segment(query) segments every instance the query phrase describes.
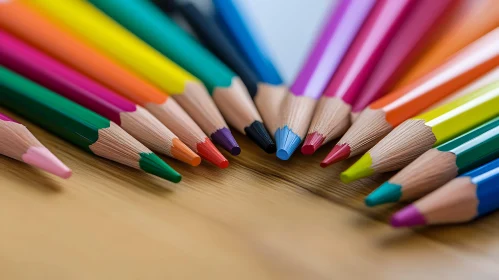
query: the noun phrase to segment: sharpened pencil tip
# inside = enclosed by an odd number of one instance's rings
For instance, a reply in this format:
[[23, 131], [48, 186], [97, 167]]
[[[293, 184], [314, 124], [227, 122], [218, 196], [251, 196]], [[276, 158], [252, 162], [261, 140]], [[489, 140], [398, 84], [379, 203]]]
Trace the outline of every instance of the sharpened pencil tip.
[[171, 148], [171, 152], [174, 158], [175, 158], [192, 166], [197, 166], [201, 163], [201, 159], [200, 156], [195, 153], [185, 145], [182, 141], [175, 137], [172, 141], [173, 144]]
[[214, 164], [220, 168], [226, 168], [230, 165], [228, 161], [220, 152], [208, 138], [205, 138], [204, 142], [199, 142], [197, 145], [197, 151], [200, 156], [210, 162]]
[[177, 183], [181, 181], [182, 177], [179, 173], [167, 164], [156, 155], [153, 153], [141, 153], [140, 156], [139, 165], [142, 170], [146, 172], [157, 176], [172, 182]]
[[39, 168], [45, 171], [65, 179], [67, 179], [72, 176], [72, 171], [45, 147], [30, 147], [26, 153], [22, 155], [22, 160], [26, 163]]
[[414, 205], [409, 205], [396, 213], [393, 215], [390, 222], [393, 227], [411, 227], [415, 226], [426, 225], [427, 223], [425, 218], [420, 212]]
[[259, 121], [255, 121], [249, 126], [245, 127], [245, 132], [250, 139], [254, 142], [262, 149], [266, 152], [270, 154], [276, 152], [276, 146], [274, 142], [267, 131], [263, 123]]
[[400, 185], [388, 182], [384, 182], [380, 187], [376, 189], [367, 196], [365, 200], [365, 204], [370, 207], [372, 207], [383, 204], [390, 203], [398, 202], [402, 196], [401, 187]]
[[321, 146], [325, 138], [324, 136], [317, 132], [315, 132], [307, 135], [301, 148], [301, 150], [302, 154], [307, 155], [311, 155], [317, 151]]
[[217, 144], [223, 147], [223, 149], [224, 149], [230, 153], [235, 156], [240, 154], [241, 150], [238, 144], [234, 138], [231, 132], [228, 128], [224, 127], [220, 129], [211, 134], [211, 138], [215, 144]]
[[282, 160], [288, 160], [300, 144], [302, 140], [297, 134], [295, 134], [287, 125], [282, 128], [278, 128], [275, 134], [275, 138], [277, 143], [277, 157]]
[[349, 168], [345, 171], [341, 173], [340, 178], [344, 183], [349, 183], [359, 179], [364, 178], [370, 176], [374, 174], [374, 170], [371, 168], [372, 162], [371, 154], [367, 153], [364, 155], [355, 163]]
[[349, 158], [351, 150], [349, 145], [347, 144], [341, 144], [339, 145], [335, 145], [328, 155], [326, 157], [321, 163], [320, 166], [324, 168], [330, 165], [346, 159]]

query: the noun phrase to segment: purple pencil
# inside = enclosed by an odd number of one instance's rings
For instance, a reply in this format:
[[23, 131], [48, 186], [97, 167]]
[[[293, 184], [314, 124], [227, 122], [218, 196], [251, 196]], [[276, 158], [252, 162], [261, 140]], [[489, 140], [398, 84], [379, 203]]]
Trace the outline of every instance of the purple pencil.
[[310, 123], [316, 103], [335, 72], [353, 40], [376, 2], [375, 0], [341, 0], [331, 11], [326, 23], [307, 59], [284, 100], [281, 110], [281, 123], [275, 135], [278, 150], [277, 154], [278, 158], [285, 160], [289, 159], [304, 137]]
[[305, 143], [302, 148], [303, 154], [312, 154], [321, 146], [329, 141], [342, 135], [350, 125], [350, 118], [351, 106], [382, 56], [386, 47], [405, 20], [407, 15], [413, 8], [417, 0], [380, 0], [376, 4], [360, 30], [337, 70], [324, 91], [312, 120]]
[[187, 163], [194, 166], [199, 165], [201, 160], [199, 156], [192, 151], [158, 120], [145, 109], [120, 96], [107, 88], [71, 69], [14, 37], [7, 33], [0, 31], [0, 64], [1, 64], [79, 104], [113, 121], [149, 148]]
[[430, 0], [420, 0], [416, 4], [412, 11], [400, 28], [390, 43], [386, 48], [382, 57], [374, 69], [371, 76], [367, 81], [363, 89], [359, 94], [352, 108], [352, 114], [353, 118], [371, 103], [383, 95], [387, 93], [397, 80], [404, 72], [408, 65], [418, 54], [427, 42], [433, 30], [445, 17], [445, 15], [457, 1], [451, 0], [442, 0], [438, 1]]
[[23, 125], [0, 113], [0, 154], [26, 163], [63, 178], [69, 178], [73, 172], [65, 165], [54, 155], [36, 139], [34, 135]]

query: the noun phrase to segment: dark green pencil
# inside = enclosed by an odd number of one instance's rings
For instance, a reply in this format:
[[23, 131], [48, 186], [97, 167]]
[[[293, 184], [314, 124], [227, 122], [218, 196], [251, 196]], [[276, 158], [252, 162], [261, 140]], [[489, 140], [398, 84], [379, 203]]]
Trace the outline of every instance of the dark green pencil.
[[51, 132], [91, 153], [155, 175], [176, 183], [181, 180], [181, 175], [165, 163], [156, 155], [113, 122], [17, 74], [0, 66], [0, 105], [12, 110]]

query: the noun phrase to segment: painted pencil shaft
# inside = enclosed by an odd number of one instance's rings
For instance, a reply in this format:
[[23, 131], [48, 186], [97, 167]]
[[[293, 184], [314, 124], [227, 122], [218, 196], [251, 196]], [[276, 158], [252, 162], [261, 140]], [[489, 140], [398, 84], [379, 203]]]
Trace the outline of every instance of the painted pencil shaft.
[[393, 227], [407, 227], [436, 224], [443, 224], [467, 222], [497, 210], [499, 207], [499, 158], [455, 179], [421, 199], [401, 210], [392, 216], [391, 223]]
[[72, 171], [36, 139], [36, 137], [23, 125], [10, 118], [5, 115], [0, 113], [0, 154], [23, 162], [65, 179], [69, 178], [72, 174]]
[[[106, 56], [96, 48], [86, 44], [62, 26], [57, 26], [23, 1], [13, 1], [0, 4], [0, 26], [6, 30], [69, 66], [90, 77], [130, 100], [146, 108], [186, 144], [191, 149], [199, 154], [205, 159], [219, 166], [226, 166], [228, 162], [221, 153], [217, 150], [199, 127], [174, 100], [170, 98], [155, 86], [136, 75], [117, 62]], [[174, 152], [178, 157], [184, 154], [173, 145]], [[32, 32], [31, 26], [37, 26], [37, 32]], [[198, 159], [194, 158], [192, 163], [196, 164]]]
[[27, 3], [69, 28], [89, 43], [99, 48], [108, 55], [127, 65], [131, 70], [136, 71], [162, 89], [173, 95], [179, 103], [190, 115], [204, 131], [214, 131], [210, 135], [213, 140], [224, 139], [219, 144], [233, 153], [241, 152], [239, 148], [225, 124], [212, 100], [199, 80], [168, 59], [105, 15], [89, 3], [78, 0], [69, 0], [62, 3], [56, 3], [52, 1], [44, 1], [34, 0]]
[[[153, 5], [147, 1], [130, 0], [126, 5], [122, 5], [122, 1], [108, 0], [92, 0], [91, 2], [114, 19], [164, 55], [200, 79], [208, 89], [218, 107], [213, 104], [204, 104], [205, 117], [201, 120], [197, 120], [205, 132], [211, 135], [219, 130], [225, 130], [224, 135], [233, 145], [237, 144], [231, 135], [220, 112], [224, 115], [228, 122], [241, 133], [246, 134], [261, 147], [267, 150], [269, 146], [275, 146], [265, 130], [260, 116], [249, 96], [246, 89], [238, 77], [225, 65], [196, 41]], [[253, 122], [258, 122], [263, 130], [255, 134], [253, 127]], [[192, 116], [195, 112], [189, 112], [188, 106], [184, 106], [178, 96], [177, 100]], [[211, 99], [205, 101], [213, 103]], [[196, 95], [196, 99], [201, 98]], [[206, 122], [210, 121], [211, 125]]]
[[464, 49], [451, 58], [446, 62], [423, 77], [401, 89], [392, 92], [373, 103], [361, 113], [356, 121], [322, 162], [321, 166], [326, 166], [353, 156], [363, 153], [372, 147], [395, 127], [404, 121], [422, 112], [427, 108], [451, 95], [459, 89], [467, 85], [499, 65], [499, 27]]
[[367, 206], [374, 206], [386, 203], [411, 200], [421, 197], [453, 179], [457, 175], [477, 167], [499, 156], [499, 116], [492, 120], [423, 154], [370, 194], [366, 199]]
[[460, 1], [456, 1], [456, 7], [450, 17], [444, 21], [432, 37], [432, 42], [404, 76], [397, 82], [396, 89], [401, 88], [419, 79], [473, 42], [499, 26], [499, 11], [495, 0], [464, 0]]
[[[288, 159], [301, 142], [309, 126], [317, 100], [321, 95], [327, 84], [339, 65], [348, 48], [376, 2], [359, 0], [345, 0], [332, 7], [325, 24], [298, 75], [294, 81], [282, 105], [280, 112], [281, 122], [275, 136], [282, 155], [277, 154], [282, 159]], [[306, 146], [316, 145], [307, 142]]]
[[377, 173], [392, 171], [402, 168], [435, 145], [439, 145], [499, 115], [499, 81], [435, 109], [406, 121], [396, 128], [384, 138], [341, 175], [342, 181], [349, 182]]
[[324, 144], [342, 135], [350, 124], [350, 114], [352, 106], [364, 86], [389, 43], [404, 21], [406, 16], [412, 9], [416, 2], [411, 0], [400, 1], [396, 0], [388, 0], [378, 2], [362, 27], [325, 90], [319, 102], [308, 132], [310, 138], [321, 138], [320, 145]]
[[165, 163], [157, 156], [114, 123], [107, 119], [77, 104], [72, 102], [37, 84], [5, 68], [0, 66], [0, 84], [1, 88], [0, 105], [10, 109], [64, 139], [91, 153], [152, 174], [176, 183], [181, 180], [181, 175]]
[[394, 36], [384, 50], [382, 55], [362, 89], [352, 107], [352, 114], [358, 114], [371, 103], [389, 91], [397, 80], [405, 71], [409, 65], [429, 42], [430, 35], [443, 20], [447, 18], [445, 16], [457, 1], [449, 0], [439, 1], [427, 0], [423, 0], [415, 3], [413, 8], [401, 25]]
[[27, 45], [8, 34], [0, 31], [0, 41], [2, 41], [0, 63], [38, 83], [91, 110], [115, 122], [137, 139], [152, 149], [172, 157], [176, 156], [187, 163], [196, 165], [200, 164], [200, 158], [187, 147], [167, 128], [146, 110], [125, 99], [106, 88]]

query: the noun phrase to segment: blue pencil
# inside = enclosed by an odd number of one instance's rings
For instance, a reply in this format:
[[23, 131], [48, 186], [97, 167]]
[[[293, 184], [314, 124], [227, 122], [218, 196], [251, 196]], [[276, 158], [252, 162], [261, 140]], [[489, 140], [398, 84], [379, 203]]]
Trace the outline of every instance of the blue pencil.
[[499, 158], [498, 158], [451, 181], [442, 187], [396, 213], [392, 218], [391, 223], [393, 227], [407, 227], [424, 225], [467, 222], [499, 209]]
[[285, 95], [285, 86], [282, 78], [273, 63], [271, 58], [259, 43], [247, 22], [248, 22], [242, 10], [236, 4], [233, 0], [213, 0], [215, 8], [215, 17], [220, 28], [229, 38], [232, 43], [239, 51], [249, 66], [256, 74], [259, 79], [257, 92], [254, 97], [254, 101], [271, 135], [274, 135], [277, 129], [280, 105]]

